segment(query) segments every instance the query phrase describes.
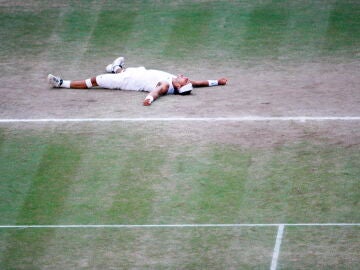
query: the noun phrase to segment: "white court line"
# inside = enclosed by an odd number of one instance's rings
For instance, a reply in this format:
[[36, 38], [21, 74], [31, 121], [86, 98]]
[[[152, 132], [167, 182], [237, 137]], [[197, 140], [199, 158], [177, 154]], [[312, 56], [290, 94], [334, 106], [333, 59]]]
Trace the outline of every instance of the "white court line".
[[340, 117], [326, 116], [312, 117], [308, 116], [280, 117], [273, 117], [251, 116], [245, 116], [241, 117], [145, 117], [123, 118], [48, 118], [26, 119], [0, 119], [0, 123], [29, 123], [66, 122], [132, 122], [138, 122], [155, 121], [162, 122], [185, 121], [193, 122], [198, 121], [213, 122], [220, 121], [224, 122], [228, 121], [233, 122], [243, 122], [284, 121], [298, 121], [302, 122], [311, 121], [360, 121], [360, 116], [346, 116]]
[[228, 227], [232, 228], [237, 227], [278, 227], [277, 235], [272, 258], [271, 266], [270, 270], [276, 270], [279, 256], [280, 252], [280, 248], [283, 237], [285, 226], [351, 226], [360, 226], [360, 223], [301, 223], [275, 224], [268, 223], [270, 224], [155, 224], [133, 225], [120, 224], [106, 225], [0, 225], [0, 229], [10, 229], [51, 228], [82, 228], [80, 229], [89, 228], [125, 228], [129, 229], [144, 228], [196, 228], [211, 228]]
[[282, 225], [279, 225], [277, 235], [275, 244], [272, 259], [271, 266], [270, 270], [276, 270], [277, 266], [278, 259], [280, 251], [280, 248], [283, 236], [284, 228], [284, 224], [280, 224]]
[[0, 225], [0, 229], [35, 228], [190, 228], [201, 228], [212, 227], [216, 228], [233, 227], [269, 227], [292, 226], [300, 227], [305, 226], [338, 226], [340, 227], [360, 226], [360, 223], [289, 223], [279, 224], [275, 223], [263, 224], [247, 224], [242, 224], [82, 224], [74, 225], [76, 224], [60, 225]]

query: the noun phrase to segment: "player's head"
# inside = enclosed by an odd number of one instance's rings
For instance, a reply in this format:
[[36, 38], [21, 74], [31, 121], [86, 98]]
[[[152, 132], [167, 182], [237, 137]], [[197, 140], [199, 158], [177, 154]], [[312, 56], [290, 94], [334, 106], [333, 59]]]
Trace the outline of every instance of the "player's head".
[[185, 95], [186, 95], [190, 94], [193, 88], [191, 83], [188, 77], [186, 77], [183, 75], [178, 75], [177, 77], [173, 79], [173, 83], [174, 87], [178, 94]]
[[177, 75], [176, 79], [175, 77], [175, 81], [179, 84], [180, 84], [180, 88], [181, 87], [189, 83], [190, 82], [189, 78], [181, 74], [179, 75]]

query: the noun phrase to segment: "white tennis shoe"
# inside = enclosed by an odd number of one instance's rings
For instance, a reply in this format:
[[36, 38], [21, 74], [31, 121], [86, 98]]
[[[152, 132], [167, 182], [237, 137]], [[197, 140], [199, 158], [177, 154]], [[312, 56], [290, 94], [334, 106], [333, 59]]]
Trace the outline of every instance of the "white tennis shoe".
[[116, 59], [110, 64], [106, 66], [106, 72], [111, 73], [115, 73], [115, 68], [118, 67], [122, 68], [124, 67], [125, 61], [124, 57], [119, 57]]
[[59, 77], [57, 77], [51, 74], [49, 74], [47, 78], [49, 84], [56, 88], [58, 88], [62, 85], [63, 81], [64, 80]]

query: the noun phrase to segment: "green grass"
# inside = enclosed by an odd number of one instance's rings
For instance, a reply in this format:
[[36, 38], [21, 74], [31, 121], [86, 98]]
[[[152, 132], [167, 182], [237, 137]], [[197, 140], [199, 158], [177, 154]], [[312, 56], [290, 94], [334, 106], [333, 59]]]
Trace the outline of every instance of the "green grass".
[[[255, 183], [250, 185], [254, 193], [247, 191], [247, 201], [252, 204], [250, 209], [255, 208], [261, 217], [269, 218], [269, 222], [284, 220], [291, 223], [299, 222], [300, 215], [302, 222], [326, 222], [356, 222], [360, 218], [359, 214], [352, 211], [359, 205], [359, 184], [356, 179], [360, 173], [358, 163], [359, 154], [357, 150], [351, 151], [335, 147], [329, 147], [325, 145], [315, 146], [304, 142], [299, 144], [284, 147], [270, 151], [267, 155], [260, 153], [268, 162], [253, 169], [256, 170]], [[255, 195], [260, 195], [260, 201]]]
[[55, 22], [53, 18], [57, 16], [56, 12], [52, 11], [32, 12], [26, 11], [8, 12], [0, 8], [0, 22], [2, 26], [0, 32], [1, 41], [0, 46], [0, 56], [2, 59], [19, 54], [25, 54], [23, 55], [31, 54], [35, 55], [41, 53], [41, 51], [49, 45], [49, 38], [52, 32], [48, 30], [53, 28]]
[[[76, 129], [49, 128], [20, 130], [9, 128], [1, 128], [0, 161], [1, 166], [0, 193], [1, 224], [161, 224], [206, 223], [295, 223], [358, 222], [360, 218], [357, 210], [359, 206], [359, 150], [332, 145], [321, 145], [308, 142], [294, 143], [263, 149], [248, 149], [231, 143], [219, 145], [203, 140], [197, 147], [173, 136], [168, 137], [172, 143], [165, 143], [160, 127], [144, 130], [133, 124], [104, 126], [97, 133], [85, 126]], [[1, 230], [0, 237], [2, 258], [1, 269], [28, 269], [51, 266], [55, 269], [65, 265], [70, 268], [109, 267], [113, 266], [166, 268], [171, 266], [189, 269], [226, 266], [247, 269], [257, 268], [262, 269], [268, 268], [276, 235], [276, 227], [264, 228], [186, 228], [160, 229], [53, 229]], [[342, 259], [351, 267], [359, 262], [352, 255], [358, 246], [358, 230], [353, 228], [325, 229], [316, 228], [298, 229], [287, 227], [284, 255], [281, 259], [282, 266], [311, 265], [316, 260], [319, 266], [339, 265]], [[331, 255], [327, 245], [333, 245], [336, 250], [337, 259], [328, 261]], [[346, 245], [341, 236], [333, 238], [339, 230], [345, 234], [345, 239], [354, 238]], [[309, 257], [317, 245], [323, 250]], [[311, 235], [316, 235], [320, 239], [315, 241]], [[293, 260], [300, 260], [300, 264], [293, 264]], [[197, 136], [189, 130], [188, 136]]]
[[87, 2], [88, 9], [83, 9], [78, 2], [68, 1], [64, 6], [56, 8], [44, 2], [38, 10], [5, 7], [0, 7], [0, 20], [2, 27], [0, 31], [0, 57], [5, 59], [18, 54], [30, 54], [35, 57], [46, 49], [55, 61], [79, 57], [79, 53], [85, 57], [110, 58], [121, 53], [130, 57], [141, 57], [143, 61], [160, 58], [164, 61], [190, 61], [218, 59], [225, 61], [262, 61], [266, 60], [279, 61], [312, 61], [336, 57], [350, 59], [358, 54], [360, 37], [359, 29], [360, 21], [358, 14], [359, 8], [357, 2], [349, 0], [332, 2], [324, 1], [311, 1], [304, 3], [285, 1], [209, 1], [195, 3], [192, 1], [164, 2], [152, 3], [145, 1], [107, 1], [104, 5], [95, 1]]
[[1, 148], [1, 194], [2, 224], [19, 224], [96, 223], [105, 224], [190, 223], [234, 223], [343, 222], [357, 222], [360, 218], [357, 209], [359, 201], [359, 152], [353, 149], [303, 143], [263, 150], [242, 149], [234, 145], [206, 145], [199, 148], [191, 144], [187, 145], [176, 139], [167, 147], [161, 147], [162, 142], [157, 139], [155, 134], [151, 134], [144, 140], [141, 135], [120, 127], [113, 127], [109, 135], [79, 136], [71, 134], [42, 133], [35, 136], [27, 136], [23, 134], [6, 135]]

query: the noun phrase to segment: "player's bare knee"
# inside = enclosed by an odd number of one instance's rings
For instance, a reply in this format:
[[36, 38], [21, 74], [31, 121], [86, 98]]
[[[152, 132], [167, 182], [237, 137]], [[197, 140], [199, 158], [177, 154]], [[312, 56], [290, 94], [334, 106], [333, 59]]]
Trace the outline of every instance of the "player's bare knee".
[[91, 88], [95, 86], [97, 86], [96, 79], [95, 77], [91, 77], [93, 78], [89, 78], [85, 80], [85, 83], [87, 88]]
[[98, 86], [98, 84], [96, 80], [96, 77], [92, 77], [91, 80], [92, 86]]

